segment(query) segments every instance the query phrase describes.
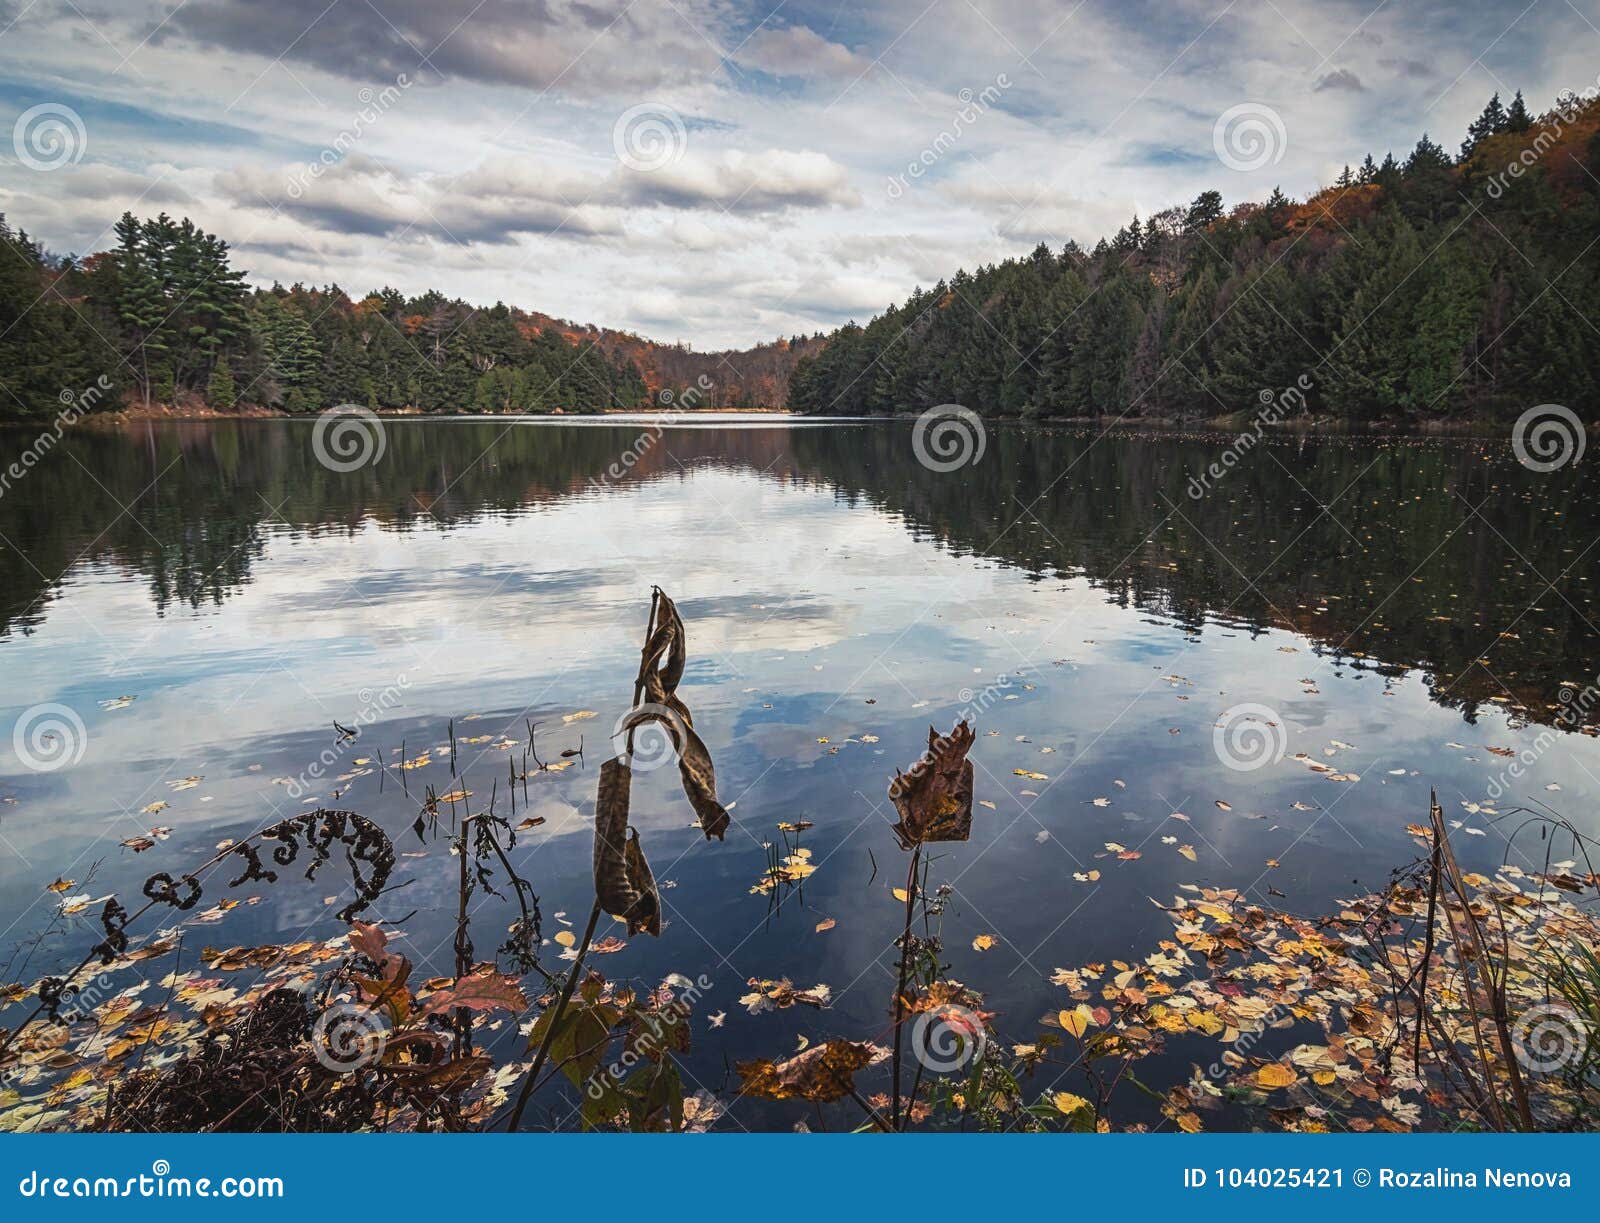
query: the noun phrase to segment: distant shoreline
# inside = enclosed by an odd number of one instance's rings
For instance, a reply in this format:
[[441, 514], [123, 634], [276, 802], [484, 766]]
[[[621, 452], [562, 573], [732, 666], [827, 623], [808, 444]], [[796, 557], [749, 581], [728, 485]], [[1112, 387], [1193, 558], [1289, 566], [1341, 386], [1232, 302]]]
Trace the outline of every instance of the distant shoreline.
[[[1511, 422], [1480, 416], [1461, 419], [1428, 419], [1413, 421], [1360, 421], [1345, 417], [1300, 415], [1264, 422], [1256, 412], [1242, 411], [1202, 418], [1083, 416], [982, 416], [984, 423], [995, 427], [1030, 426], [1096, 429], [1108, 432], [1160, 434], [1206, 433], [1226, 435], [1259, 430], [1261, 436], [1415, 437], [1493, 437], [1505, 434]], [[694, 409], [654, 405], [596, 412], [562, 411], [535, 413], [508, 411], [484, 412], [408, 409], [368, 409], [381, 418], [450, 419], [464, 418], [593, 421], [611, 418], [668, 417], [679, 423], [692, 419], [764, 416], [812, 421], [914, 421], [924, 414], [920, 411], [856, 414], [847, 417], [798, 412], [782, 407]], [[116, 429], [153, 421], [186, 422], [233, 420], [316, 420], [318, 412], [290, 412], [280, 408], [257, 406], [218, 409], [192, 399], [179, 405], [130, 405], [120, 409], [90, 414], [68, 424], [69, 429]], [[41, 418], [0, 418], [0, 429], [51, 428], [53, 423]]]
[[[1510, 423], [1485, 418], [1404, 422], [1364, 422], [1332, 417], [1299, 417], [1263, 425], [1262, 436], [1414, 437], [1496, 437], [1505, 433]], [[732, 416], [765, 416], [812, 421], [913, 421], [921, 412], [855, 415], [848, 417], [799, 413], [781, 408], [754, 408], [678, 411], [643, 408], [594, 413], [443, 412], [395, 409], [376, 409], [379, 418], [418, 419], [504, 419], [598, 421], [613, 417], [670, 416], [679, 423], [696, 417], [711, 420]], [[984, 424], [998, 427], [1031, 426], [1094, 429], [1124, 433], [1170, 434], [1199, 433], [1227, 435], [1253, 429], [1255, 418], [1250, 412], [1189, 420], [1174, 418], [1051, 416], [1025, 418], [1010, 416], [983, 416]], [[71, 424], [70, 429], [118, 429], [143, 423], [257, 420], [315, 420], [318, 413], [292, 413], [273, 408], [212, 409], [207, 407], [148, 408], [140, 407], [94, 414]], [[17, 430], [50, 427], [46, 420], [0, 419], [0, 429]]]

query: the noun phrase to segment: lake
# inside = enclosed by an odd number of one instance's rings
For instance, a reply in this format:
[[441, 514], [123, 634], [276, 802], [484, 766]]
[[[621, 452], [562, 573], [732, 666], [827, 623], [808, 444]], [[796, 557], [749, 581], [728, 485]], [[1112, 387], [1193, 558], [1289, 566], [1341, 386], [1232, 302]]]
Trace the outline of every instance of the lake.
[[[888, 1029], [907, 861], [890, 831], [889, 781], [964, 713], [975, 722], [975, 820], [970, 842], [935, 846], [928, 885], [949, 885], [941, 939], [950, 975], [983, 992], [1004, 1040], [1028, 1041], [1063, 1001], [1053, 970], [1090, 961], [1143, 960], [1173, 928], [1159, 908], [1187, 884], [1238, 889], [1269, 906], [1317, 916], [1419, 855], [1411, 834], [1437, 790], [1466, 869], [1540, 865], [1540, 842], [1513, 838], [1517, 807], [1545, 805], [1600, 834], [1600, 712], [1585, 699], [1600, 667], [1600, 501], [1593, 463], [1540, 474], [1518, 465], [1507, 439], [1273, 438], [1191, 495], [1230, 438], [989, 424], [981, 458], [944, 472], [920, 460], [911, 422], [690, 419], [661, 431], [641, 420], [384, 419], [382, 457], [341, 471], [320, 460], [312, 421], [192, 421], [75, 432], [0, 498], [0, 983], [61, 969], [99, 936], [94, 910], [61, 916], [62, 897], [132, 894], [153, 870], [182, 871], [225, 841], [316, 805], [356, 810], [385, 827], [403, 856], [372, 916], [407, 920], [399, 942], [422, 978], [452, 973], [457, 874], [445, 840], [413, 830], [427, 787], [507, 807], [530, 732], [545, 769], [516, 784], [514, 863], [539, 892], [549, 968], [563, 968], [554, 936], [588, 915], [595, 780], [631, 692], [654, 583], [674, 597], [687, 625], [688, 666], [680, 691], [711, 754], [732, 825], [724, 842], [703, 840], [672, 769], [637, 774], [632, 811], [663, 894], [659, 941], [603, 919], [600, 934], [627, 944], [590, 961], [608, 976], [651, 986], [669, 972], [710, 981], [683, 1068], [692, 1086], [727, 1088], [731, 1063], [839, 1035], [882, 1040]], [[332, 936], [349, 882], [332, 868], [310, 883], [293, 873], [233, 911], [187, 925], [183, 950]], [[749, 1010], [749, 980], [829, 987], [829, 1006]], [[510, 896], [477, 895], [473, 920], [482, 957], [517, 913]], [[797, 836], [812, 869], [799, 884], [762, 888], [772, 852], [792, 853]], [[741, 1099], [722, 1125], [792, 1124], [773, 1106]], [[1199, 1037], [1162, 1055], [1173, 1075], [1215, 1052]], [[0, 433], [7, 462], [31, 437]]]

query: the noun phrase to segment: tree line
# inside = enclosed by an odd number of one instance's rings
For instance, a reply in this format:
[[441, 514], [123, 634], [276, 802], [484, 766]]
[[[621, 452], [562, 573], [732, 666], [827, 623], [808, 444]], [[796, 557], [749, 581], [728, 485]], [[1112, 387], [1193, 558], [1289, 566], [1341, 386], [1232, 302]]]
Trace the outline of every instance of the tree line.
[[1134, 220], [1087, 252], [1074, 243], [956, 274], [870, 320], [835, 330], [822, 351], [800, 360], [790, 383], [790, 408], [821, 414], [877, 414], [957, 403], [988, 416], [1207, 419], [1256, 408], [1286, 387], [1306, 387], [1306, 410], [1359, 421], [1386, 422], [1489, 414], [1554, 401], [1592, 417], [1600, 407], [1595, 337], [1600, 336], [1600, 101], [1564, 101], [1535, 118], [1518, 93], [1509, 107], [1493, 97], [1454, 156], [1424, 134], [1403, 162], [1391, 154], [1344, 171], [1333, 185], [1297, 202], [1275, 189], [1268, 200], [1225, 209], [1219, 191], [1204, 191], [1189, 206]]
[[376, 410], [549, 413], [635, 410], [670, 403], [682, 410], [780, 406], [794, 361], [822, 338], [795, 337], [733, 353], [697, 353], [681, 345], [658, 345], [629, 333], [578, 325], [500, 304], [481, 309], [433, 290], [414, 297], [388, 287], [354, 299], [337, 286], [249, 288], [225, 241], [185, 220], [127, 214], [115, 224], [113, 247], [82, 258], [53, 256], [0, 215], [0, 417], [40, 419], [73, 407], [101, 411], [130, 404], [280, 409], [299, 414], [350, 402]]

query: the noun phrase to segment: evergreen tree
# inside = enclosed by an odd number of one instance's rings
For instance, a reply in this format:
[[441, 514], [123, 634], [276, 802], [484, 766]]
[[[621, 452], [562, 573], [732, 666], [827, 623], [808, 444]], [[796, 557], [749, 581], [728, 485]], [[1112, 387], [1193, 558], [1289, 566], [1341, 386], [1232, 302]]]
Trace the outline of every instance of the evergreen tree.
[[206, 387], [206, 398], [212, 407], [229, 410], [236, 406], [237, 392], [230, 366], [226, 357], [221, 357], [214, 365]]
[[1491, 98], [1478, 118], [1469, 125], [1466, 138], [1461, 146], [1460, 161], [1466, 161], [1480, 142], [1489, 137], [1500, 134], [1508, 130], [1508, 115], [1500, 100], [1498, 91]]
[[1515, 134], [1528, 132], [1533, 126], [1533, 119], [1526, 106], [1522, 92], [1517, 90], [1513, 100], [1507, 111], [1503, 130]]
[[115, 263], [115, 311], [124, 339], [125, 352], [137, 379], [141, 396], [148, 405], [151, 399], [153, 366], [158, 368], [165, 353], [165, 342], [160, 329], [165, 317], [165, 297], [150, 254], [145, 226], [130, 213], [124, 213], [114, 227], [117, 240]]
[[1190, 233], [1204, 231], [1223, 217], [1223, 203], [1221, 194], [1213, 189], [1200, 193], [1190, 205], [1185, 216], [1185, 227]]
[[53, 416], [80, 403], [92, 411], [115, 408], [115, 359], [73, 306], [62, 299], [55, 288], [55, 269], [47, 266], [40, 248], [23, 232], [13, 230], [4, 215], [0, 215], [0, 415], [33, 418]]

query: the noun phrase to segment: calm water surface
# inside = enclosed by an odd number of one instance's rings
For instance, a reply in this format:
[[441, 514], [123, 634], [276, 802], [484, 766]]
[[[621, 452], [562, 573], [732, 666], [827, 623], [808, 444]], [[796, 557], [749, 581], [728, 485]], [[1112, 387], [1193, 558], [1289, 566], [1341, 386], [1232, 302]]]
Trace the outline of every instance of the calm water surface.
[[[1028, 1041], [1065, 995], [1047, 980], [1054, 967], [1147, 955], [1172, 926], [1154, 906], [1186, 883], [1240, 888], [1269, 904], [1315, 915], [1415, 856], [1405, 825], [1425, 818], [1430, 787], [1464, 828], [1457, 846], [1468, 868], [1534, 864], [1537, 843], [1507, 840], [1514, 806], [1544, 802], [1596, 833], [1600, 756], [1588, 715], [1560, 717], [1600, 668], [1594, 467], [1528, 473], [1501, 442], [1296, 440], [1259, 447], [1201, 499], [1188, 495], [1189, 478], [1222, 455], [1225, 437], [1116, 437], [1014, 426], [992, 428], [981, 463], [945, 474], [923, 468], [902, 423], [697, 422], [656, 435], [637, 424], [388, 419], [382, 461], [344, 474], [316, 462], [310, 422], [183, 422], [74, 436], [0, 499], [0, 964], [18, 981], [75, 959], [94, 936], [89, 916], [52, 922], [58, 877], [95, 898], [203, 859], [219, 841], [316, 804], [352, 808], [384, 824], [404, 855], [380, 915], [408, 920], [404, 944], [422, 976], [450, 973], [455, 890], [446, 845], [411, 832], [423, 788], [451, 789], [447, 751], [400, 780], [354, 764], [439, 748], [454, 718], [464, 784], [482, 806], [536, 721], [542, 758], [583, 744], [583, 762], [529, 781], [527, 812], [546, 822], [519, 837], [514, 859], [540, 892], [547, 936], [587, 915], [593, 790], [614, 722], [628, 704], [653, 582], [674, 595], [689, 627], [690, 664], [681, 690], [711, 751], [734, 823], [725, 843], [703, 843], [670, 769], [636, 782], [633, 815], [664, 891], [666, 930], [594, 961], [605, 974], [652, 984], [670, 971], [713, 981], [702, 1011], [727, 1013], [720, 1032], [698, 1017], [688, 1073], [710, 1088], [725, 1082], [724, 1059], [792, 1053], [799, 1039], [885, 1034], [904, 871], [884, 787], [937, 727], [976, 711], [977, 818], [971, 843], [940, 847], [929, 881], [953, 886], [943, 932], [952, 975], [985, 992], [1005, 1038]], [[330, 935], [345, 882], [331, 869], [313, 884], [294, 878], [185, 938], [198, 948]], [[22, 762], [11, 730], [42, 702], [69, 707], [86, 727], [82, 757], [52, 772]], [[1241, 704], [1271, 710], [1283, 759], [1241, 772], [1218, 756], [1214, 728]], [[780, 904], [756, 892], [779, 822], [803, 822], [815, 872]], [[749, 978], [831, 986], [833, 1007], [750, 1015], [737, 1002]], [[481, 952], [497, 943], [515, 908], [487, 897], [477, 916]], [[306, 771], [335, 741], [333, 722], [365, 727], [321, 780]], [[171, 837], [137, 856], [119, 844], [159, 824]], [[1175, 1069], [1216, 1056], [1213, 1041], [1167, 1053]], [[1520, 778], [1492, 748], [1530, 754]], [[7, 462], [30, 438], [0, 434]], [[743, 1102], [727, 1124], [762, 1123]]]

